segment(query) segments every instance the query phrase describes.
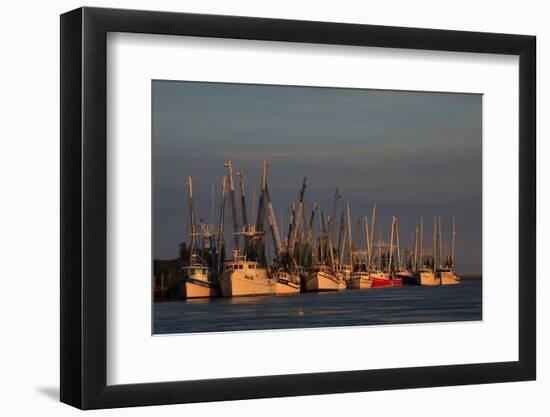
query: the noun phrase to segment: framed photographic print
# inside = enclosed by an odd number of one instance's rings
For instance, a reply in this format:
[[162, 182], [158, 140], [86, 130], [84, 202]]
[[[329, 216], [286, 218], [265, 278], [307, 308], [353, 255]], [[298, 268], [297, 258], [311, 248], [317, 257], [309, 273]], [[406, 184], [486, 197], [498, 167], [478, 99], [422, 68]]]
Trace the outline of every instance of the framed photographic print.
[[535, 37], [529, 36], [196, 14], [83, 8], [61, 15], [61, 268], [61, 401], [85, 409], [533, 380], [536, 374], [535, 259]]

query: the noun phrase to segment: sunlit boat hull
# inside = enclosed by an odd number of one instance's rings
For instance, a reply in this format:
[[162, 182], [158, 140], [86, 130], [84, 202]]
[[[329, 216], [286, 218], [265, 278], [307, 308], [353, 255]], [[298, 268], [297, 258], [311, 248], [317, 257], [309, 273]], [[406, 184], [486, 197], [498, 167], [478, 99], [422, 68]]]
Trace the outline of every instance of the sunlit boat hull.
[[299, 281], [299, 276], [294, 280], [288, 280], [281, 278], [277, 279], [275, 293], [278, 295], [299, 294], [301, 287]]
[[460, 279], [454, 272], [450, 271], [446, 271], [444, 272], [439, 272], [439, 280], [440, 278], [441, 285], [455, 285], [459, 284], [460, 280]]
[[183, 283], [181, 288], [182, 292], [182, 297], [187, 299], [198, 298], [218, 297], [221, 296], [220, 288], [217, 283], [209, 282], [191, 278], [186, 278]]
[[338, 291], [346, 288], [345, 283], [341, 280], [340, 280], [335, 276], [327, 272], [323, 271], [317, 271], [309, 274], [306, 280], [306, 291], [314, 291], [318, 292], [329, 291]]
[[418, 285], [429, 286], [434, 286], [441, 285], [441, 280], [432, 272], [420, 272], [416, 274], [416, 281]]
[[253, 272], [246, 272], [242, 270], [224, 271], [220, 277], [219, 281], [221, 292], [224, 297], [246, 296], [267, 295], [273, 295], [276, 291], [276, 281], [273, 279], [268, 277], [265, 270], [258, 269]]
[[370, 279], [372, 280], [372, 287], [374, 288], [387, 287], [402, 286], [403, 282], [402, 278], [397, 277], [392, 279], [388, 274], [384, 273], [375, 273], [370, 275]]
[[365, 289], [372, 288], [373, 284], [373, 282], [367, 274], [359, 276], [353, 275], [352, 275], [348, 283], [350, 289]]

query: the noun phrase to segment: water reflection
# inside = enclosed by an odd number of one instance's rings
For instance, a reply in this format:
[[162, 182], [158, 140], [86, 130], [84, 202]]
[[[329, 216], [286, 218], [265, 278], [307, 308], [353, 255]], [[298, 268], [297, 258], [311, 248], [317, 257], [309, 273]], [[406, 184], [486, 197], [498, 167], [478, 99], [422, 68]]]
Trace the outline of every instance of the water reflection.
[[468, 281], [456, 286], [430, 287], [401, 287], [351, 291], [316, 293], [307, 293], [289, 296], [253, 296], [226, 298], [196, 299], [182, 301], [158, 303], [154, 304], [154, 333], [159, 334], [175, 333], [298, 328], [380, 324], [416, 323], [482, 320], [482, 286], [480, 281]]

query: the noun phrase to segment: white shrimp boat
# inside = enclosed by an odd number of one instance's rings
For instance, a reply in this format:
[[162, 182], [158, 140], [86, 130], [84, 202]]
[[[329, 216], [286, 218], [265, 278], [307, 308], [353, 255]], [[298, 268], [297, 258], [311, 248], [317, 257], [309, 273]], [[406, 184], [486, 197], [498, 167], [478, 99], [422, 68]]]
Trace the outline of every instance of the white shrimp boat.
[[243, 255], [231, 260], [223, 263], [222, 272], [218, 279], [223, 297], [244, 296], [269, 295], [275, 294], [276, 288], [276, 280], [268, 276], [266, 269], [261, 267], [259, 263], [252, 261], [248, 261]]
[[315, 265], [309, 272], [305, 281], [306, 291], [314, 291], [318, 292], [329, 291], [338, 291], [347, 288], [344, 280], [337, 277], [329, 266], [323, 265]]
[[211, 274], [209, 268], [199, 264], [183, 267], [184, 276], [181, 288], [181, 296], [186, 299], [195, 298], [216, 297], [220, 296], [220, 288], [217, 282], [211, 278]]
[[439, 280], [441, 285], [454, 285], [459, 284], [460, 280], [460, 279], [454, 272], [451, 268], [442, 268], [437, 271], [437, 276]]
[[441, 279], [434, 273], [432, 269], [423, 267], [416, 272], [415, 277], [416, 282], [418, 285], [431, 286], [441, 285]]
[[350, 279], [348, 283], [348, 287], [352, 289], [363, 289], [372, 288], [373, 282], [370, 277], [369, 273], [365, 271], [358, 271], [352, 273]]
[[275, 293], [278, 295], [299, 294], [301, 289], [300, 280], [300, 275], [295, 273], [290, 273], [282, 269], [278, 269], [273, 271], [271, 275], [276, 281]]

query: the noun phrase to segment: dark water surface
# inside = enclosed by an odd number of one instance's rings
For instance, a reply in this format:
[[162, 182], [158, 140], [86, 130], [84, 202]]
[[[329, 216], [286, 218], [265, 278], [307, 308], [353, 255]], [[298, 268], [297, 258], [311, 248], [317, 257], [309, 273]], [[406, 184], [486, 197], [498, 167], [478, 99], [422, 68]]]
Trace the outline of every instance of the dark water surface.
[[306, 293], [288, 296], [265, 296], [203, 299], [155, 303], [153, 308], [154, 316], [154, 334], [209, 332], [244, 330], [256, 330], [392, 324], [467, 321], [482, 320], [482, 281], [463, 281], [459, 285], [431, 287], [412, 286], [320, 293]]

